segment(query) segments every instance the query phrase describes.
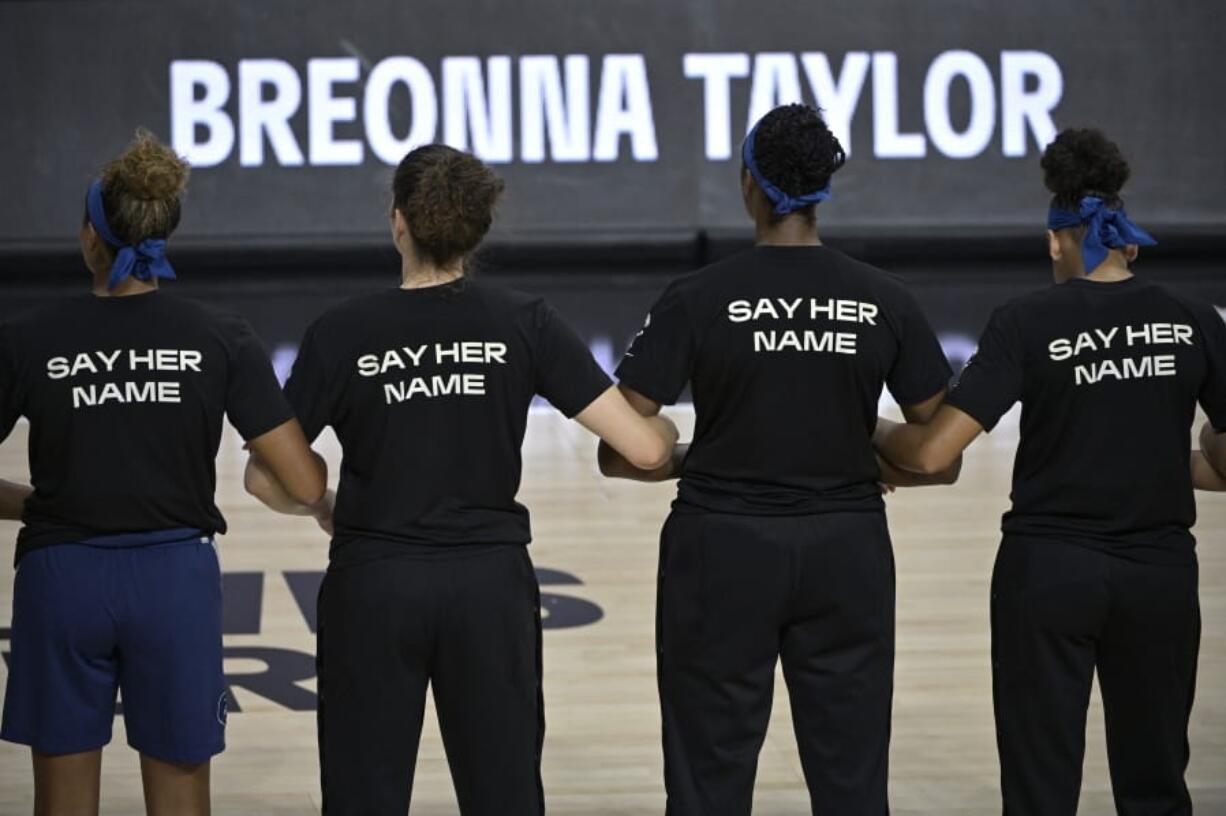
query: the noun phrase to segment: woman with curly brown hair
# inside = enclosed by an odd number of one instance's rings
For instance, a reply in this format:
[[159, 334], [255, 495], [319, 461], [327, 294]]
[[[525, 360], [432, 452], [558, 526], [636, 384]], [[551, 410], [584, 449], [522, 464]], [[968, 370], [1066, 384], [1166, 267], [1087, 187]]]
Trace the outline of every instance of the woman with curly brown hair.
[[[488, 232], [504, 184], [490, 169], [472, 156], [439, 144], [409, 152], [394, 173], [391, 235], [401, 258], [400, 286], [344, 303], [319, 318], [307, 332], [286, 391], [311, 440], [330, 424], [341, 442], [343, 457], [334, 515], [322, 521], [333, 529], [330, 562], [320, 593], [318, 637], [320, 762], [325, 812], [332, 814], [404, 813], [408, 809], [428, 684], [432, 689], [461, 812], [467, 816], [528, 816], [544, 812], [540, 767], [543, 732], [539, 590], [526, 547], [531, 538], [527, 510], [516, 502], [528, 408], [538, 393], [643, 468], [657, 467], [671, 455], [677, 429], [665, 419], [640, 417], [620, 395], [579, 338], [543, 300], [469, 277], [468, 258]], [[253, 457], [248, 483], [253, 493], [283, 512], [310, 512], [287, 500]]]
[[0, 440], [21, 416], [28, 418], [32, 493], [22, 502], [0, 502], [4, 515], [25, 522], [18, 536], [10, 669], [1, 737], [33, 748], [36, 814], [89, 814], [98, 812], [101, 749], [110, 739], [117, 690], [121, 691], [128, 742], [140, 753], [148, 814], [181, 816], [209, 812], [209, 758], [223, 750], [226, 702], [222, 663], [220, 575], [213, 536], [227, 527], [214, 502], [215, 461], [225, 415], [298, 501], [310, 506], [325, 494], [324, 462], [311, 454], [256, 335], [243, 318], [159, 292], [159, 280], [175, 278], [164, 249], [179, 220], [189, 166], [144, 131], [88, 188], [79, 242], [93, 290], [15, 318], [0, 327]]
[[[992, 579], [991, 603], [994, 698], [1005, 813], [1015, 816], [1063, 816], [1077, 812], [1091, 683], [1097, 671], [1103, 701], [1114, 798], [1120, 815], [1192, 813], [1184, 777], [1200, 630], [1193, 488], [1222, 490], [1226, 465], [1226, 330], [1214, 309], [1133, 274], [1130, 265], [1153, 239], [1127, 217], [1120, 194], [1130, 170], [1118, 146], [1097, 130], [1073, 129], [1060, 133], [1042, 157], [1045, 182], [1053, 196], [1048, 217], [1048, 243], [1056, 283], [996, 309], [946, 405], [926, 424], [879, 423], [875, 440], [882, 455], [899, 467], [921, 472], [942, 468], [1020, 400], [1022, 412], [1011, 499]], [[1203, 452], [1189, 450], [1188, 439], [1198, 401], [1209, 418], [1200, 435]]]

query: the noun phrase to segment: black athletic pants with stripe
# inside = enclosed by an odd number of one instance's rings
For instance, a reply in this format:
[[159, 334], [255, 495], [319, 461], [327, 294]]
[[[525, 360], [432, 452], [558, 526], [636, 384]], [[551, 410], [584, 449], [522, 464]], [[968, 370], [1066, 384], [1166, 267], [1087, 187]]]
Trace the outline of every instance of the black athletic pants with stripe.
[[794, 728], [814, 812], [827, 816], [881, 816], [888, 813], [887, 784], [894, 655], [895, 586], [892, 549], [884, 515], [879, 512], [764, 517], [674, 511], [662, 531], [658, 595], [658, 679], [661, 698], [668, 816], [743, 816], [750, 813], [758, 756], [769, 723], [776, 664], [781, 661], [790, 699]]
[[1085, 743], [1086, 715], [1096, 669], [1104, 707], [1109, 764], [1116, 807], [1120, 816], [1185, 816], [1193, 811], [1184, 778], [1189, 755], [1187, 729], [1193, 699], [1200, 631], [1196, 564], [1143, 564], [1066, 541], [1006, 536], [997, 557], [992, 584], [992, 646], [995, 708], [1005, 815], [1010, 816], [1070, 816], [1077, 811]]
[[328, 570], [320, 590], [318, 623], [319, 737], [323, 809], [328, 816], [402, 816], [408, 811], [428, 684], [431, 688], [461, 814], [465, 816], [538, 816], [544, 812], [540, 765], [544, 726], [541, 691], [540, 590], [525, 546], [507, 546], [415, 548], [410, 553]]

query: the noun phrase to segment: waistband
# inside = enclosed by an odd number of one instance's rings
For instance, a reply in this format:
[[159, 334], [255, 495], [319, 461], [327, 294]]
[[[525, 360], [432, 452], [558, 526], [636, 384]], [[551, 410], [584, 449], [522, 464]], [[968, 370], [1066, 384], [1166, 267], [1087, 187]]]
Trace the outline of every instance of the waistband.
[[81, 540], [77, 543], [86, 546], [108, 548], [132, 548], [197, 540], [201, 543], [207, 543], [212, 538], [202, 530], [195, 528], [175, 528], [175, 529], [114, 534], [99, 536]]

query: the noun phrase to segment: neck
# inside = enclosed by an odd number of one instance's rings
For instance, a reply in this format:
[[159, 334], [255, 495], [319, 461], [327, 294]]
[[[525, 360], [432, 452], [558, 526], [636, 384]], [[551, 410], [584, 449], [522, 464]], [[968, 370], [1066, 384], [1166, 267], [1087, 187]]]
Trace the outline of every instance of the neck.
[[1085, 275], [1087, 279], [1099, 282], [1115, 282], [1132, 278], [1133, 275], [1121, 253], [1113, 249], [1108, 255], [1107, 259], [1092, 271]]
[[462, 277], [464, 272], [462, 260], [458, 260], [453, 264], [445, 267], [441, 267], [406, 256], [402, 259], [401, 282], [400, 289], [413, 289], [424, 288], [449, 283]]
[[787, 215], [780, 221], [773, 223], [758, 221], [755, 226], [755, 241], [756, 245], [779, 246], [812, 246], [821, 244], [816, 223], [799, 214]]
[[108, 269], [100, 274], [95, 275], [91, 293], [98, 297], [120, 297], [144, 294], [158, 290], [157, 279], [154, 278], [147, 282], [130, 277], [124, 279], [112, 289], [108, 289], [107, 284], [110, 269]]
[[1091, 273], [1085, 276], [1086, 279], [1098, 282], [1115, 282], [1129, 279], [1135, 276], [1125, 267], [1110, 266], [1107, 264], [1102, 264]]

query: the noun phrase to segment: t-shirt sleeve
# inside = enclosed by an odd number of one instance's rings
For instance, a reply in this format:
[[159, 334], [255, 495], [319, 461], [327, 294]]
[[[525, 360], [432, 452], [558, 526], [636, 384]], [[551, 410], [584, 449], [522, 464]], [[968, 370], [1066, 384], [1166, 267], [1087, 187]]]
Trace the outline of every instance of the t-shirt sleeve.
[[279, 426], [293, 417], [276, 377], [270, 360], [262, 344], [252, 328], [244, 321], [237, 327], [228, 374], [226, 402], [226, 412], [231, 423], [244, 439], [249, 441]]
[[535, 340], [534, 351], [536, 392], [545, 398], [567, 417], [572, 418], [586, 408], [612, 385], [612, 381], [595, 360], [588, 347], [571, 327], [547, 303], [539, 302], [533, 313]]
[[13, 344], [11, 327], [0, 324], [0, 442], [7, 438], [16, 422], [23, 412], [24, 399], [18, 353]]
[[662, 405], [674, 405], [691, 378], [696, 352], [695, 328], [687, 305], [676, 283], [667, 288], [650, 310], [642, 329], [634, 339], [615, 372], [621, 384]]
[[891, 394], [899, 405], [912, 405], [930, 399], [948, 385], [953, 372], [943, 351], [925, 315], [912, 295], [905, 290], [898, 307], [899, 349], [893, 365], [887, 375], [886, 384]]
[[1199, 402], [1213, 427], [1220, 432], [1226, 432], [1226, 324], [1213, 307], [1207, 307], [1197, 313], [1205, 344], [1206, 372], [1198, 397]]
[[331, 410], [332, 402], [329, 390], [327, 370], [320, 352], [316, 329], [313, 325], [306, 333], [293, 366], [291, 374], [285, 385], [285, 395], [294, 413], [300, 421], [308, 442], [313, 442], [327, 425], [334, 421]]
[[1009, 313], [998, 308], [992, 315], [975, 352], [961, 373], [948, 399], [948, 403], [961, 410], [977, 421], [986, 431], [990, 431], [1022, 395], [1024, 351], [1020, 333]]

